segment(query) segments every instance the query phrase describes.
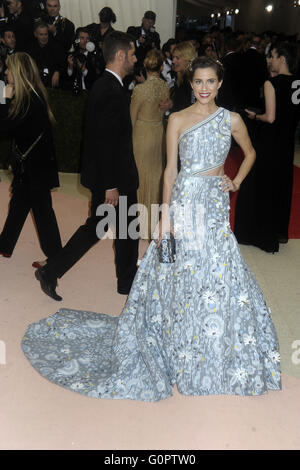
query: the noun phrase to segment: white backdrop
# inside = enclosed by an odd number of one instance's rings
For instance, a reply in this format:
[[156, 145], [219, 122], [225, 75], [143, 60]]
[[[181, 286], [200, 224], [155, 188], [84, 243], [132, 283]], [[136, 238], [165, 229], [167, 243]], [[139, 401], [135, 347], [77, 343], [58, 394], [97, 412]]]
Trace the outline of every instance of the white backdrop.
[[177, 0], [87, 0], [61, 0], [61, 14], [74, 22], [76, 28], [80, 26], [85, 26], [93, 22], [98, 23], [99, 21], [98, 13], [103, 7], [107, 6], [111, 7], [117, 17], [117, 21], [113, 26], [115, 29], [126, 32], [128, 26], [139, 26], [145, 11], [150, 10], [154, 11], [157, 15], [155, 27], [161, 38], [161, 45], [175, 35], [176, 14], [177, 6]]

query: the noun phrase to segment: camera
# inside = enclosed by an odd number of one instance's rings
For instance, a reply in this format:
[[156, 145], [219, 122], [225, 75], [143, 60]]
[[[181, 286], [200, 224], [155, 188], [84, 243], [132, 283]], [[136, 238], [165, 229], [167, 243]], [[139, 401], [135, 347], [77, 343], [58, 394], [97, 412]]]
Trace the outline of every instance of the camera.
[[155, 43], [155, 37], [154, 35], [155, 29], [156, 28], [152, 27], [148, 30], [150, 31], [144, 32], [146, 33], [141, 36], [145, 39], [144, 47], [148, 49], [152, 49], [152, 45], [154, 41]]

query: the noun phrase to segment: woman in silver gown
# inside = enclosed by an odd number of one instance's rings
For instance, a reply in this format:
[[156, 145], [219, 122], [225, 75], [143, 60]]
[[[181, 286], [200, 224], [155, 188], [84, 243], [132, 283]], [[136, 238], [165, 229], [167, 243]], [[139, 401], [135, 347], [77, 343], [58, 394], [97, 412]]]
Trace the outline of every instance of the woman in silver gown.
[[[38, 323], [30, 325], [22, 341], [23, 351], [33, 366], [47, 379], [69, 389], [93, 398], [130, 399], [153, 402], [172, 396], [172, 388], [176, 385], [180, 393], [187, 395], [229, 394], [236, 395], [261, 395], [268, 391], [281, 389], [280, 362], [277, 336], [267, 305], [253, 275], [241, 255], [235, 238], [229, 227], [229, 191], [236, 191], [254, 163], [255, 154], [245, 127], [239, 116], [215, 105], [215, 97], [221, 84], [223, 70], [219, 63], [210, 58], [196, 58], [191, 65], [191, 85], [197, 100], [194, 105], [171, 116], [167, 132], [167, 165], [164, 176], [163, 209], [161, 221], [157, 229], [157, 239], [151, 243], [140, 265], [123, 311], [119, 317], [82, 311], [63, 309]], [[245, 158], [235, 178], [231, 181], [224, 173], [224, 164], [231, 144], [231, 133], [244, 151]], [[176, 243], [176, 260], [172, 263], [161, 263], [159, 256], [160, 243], [168, 231], [174, 232]], [[177, 154], [178, 144], [181, 161], [181, 171], [177, 176]]]

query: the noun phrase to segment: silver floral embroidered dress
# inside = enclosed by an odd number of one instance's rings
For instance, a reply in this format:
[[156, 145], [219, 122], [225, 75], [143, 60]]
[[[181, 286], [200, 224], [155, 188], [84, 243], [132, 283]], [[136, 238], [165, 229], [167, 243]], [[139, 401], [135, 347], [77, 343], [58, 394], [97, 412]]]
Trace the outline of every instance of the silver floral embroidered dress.
[[239, 395], [259, 395], [271, 390], [281, 390], [280, 363], [277, 336], [267, 305], [253, 275], [241, 255], [236, 240], [229, 227], [229, 195], [220, 190], [221, 176], [205, 176], [203, 172], [222, 165], [225, 161], [231, 142], [230, 113], [221, 107], [208, 118], [187, 130], [178, 138], [182, 168], [175, 183], [171, 200], [172, 217], [176, 240], [176, 262], [168, 264], [159, 263], [156, 245], [151, 243], [140, 265], [129, 296], [121, 315], [117, 317], [82, 311], [63, 309], [38, 323], [30, 325], [22, 341], [22, 348], [29, 361], [48, 380], [89, 397], [117, 399], [126, 398], [143, 401], [155, 401], [172, 396], [172, 387], [176, 384], [179, 392], [186, 395], [230, 394]]

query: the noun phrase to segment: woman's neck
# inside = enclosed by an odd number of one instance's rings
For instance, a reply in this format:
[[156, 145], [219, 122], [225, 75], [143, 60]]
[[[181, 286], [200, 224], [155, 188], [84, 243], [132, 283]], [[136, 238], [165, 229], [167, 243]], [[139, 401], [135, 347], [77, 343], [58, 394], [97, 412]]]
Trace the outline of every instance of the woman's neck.
[[154, 77], [159, 78], [159, 73], [157, 72], [148, 72], [147, 70], [147, 78], [152, 78]]
[[212, 114], [217, 111], [218, 108], [214, 100], [213, 101], [206, 104], [199, 103], [198, 100], [194, 105], [194, 111], [200, 115], [204, 116], [208, 116], [211, 114]]

